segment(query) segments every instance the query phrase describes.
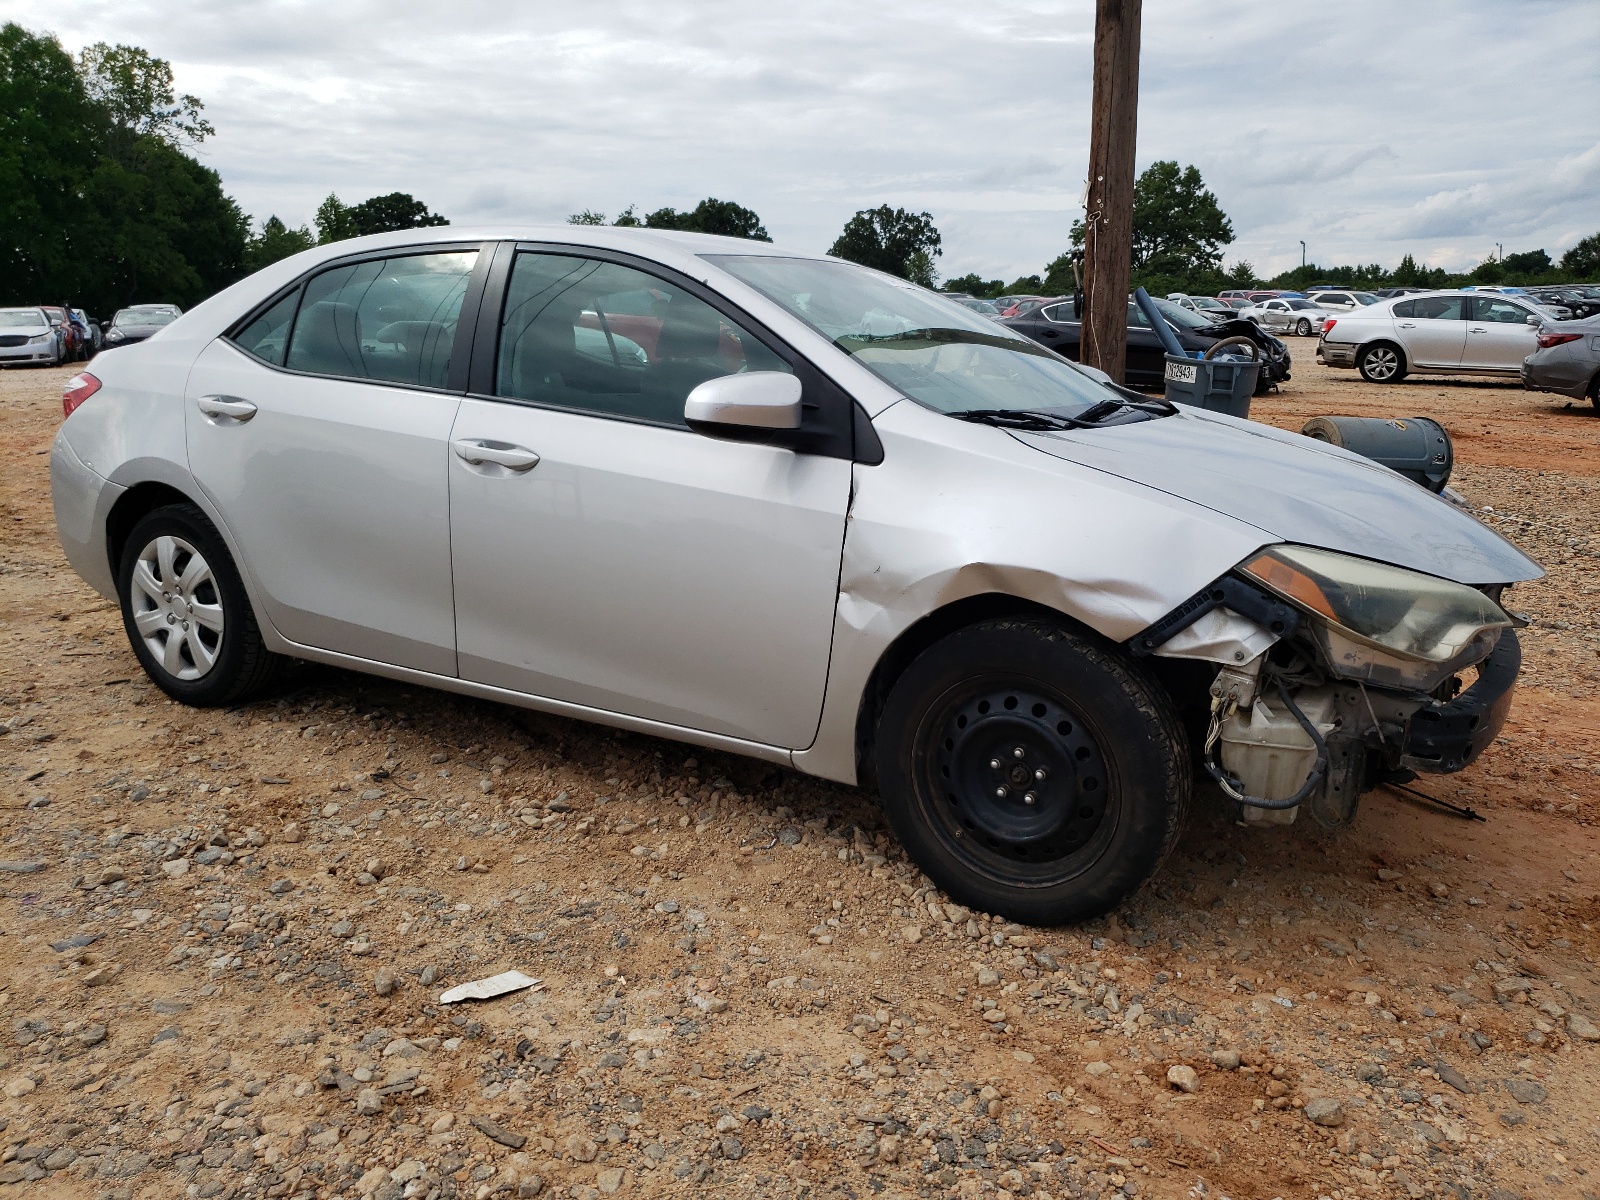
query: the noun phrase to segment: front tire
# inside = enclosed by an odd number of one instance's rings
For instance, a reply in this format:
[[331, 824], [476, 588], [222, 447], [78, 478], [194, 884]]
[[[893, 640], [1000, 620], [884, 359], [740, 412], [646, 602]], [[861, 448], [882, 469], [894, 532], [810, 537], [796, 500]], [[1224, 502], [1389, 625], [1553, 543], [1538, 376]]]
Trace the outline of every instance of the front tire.
[[1362, 377], [1369, 382], [1379, 384], [1396, 383], [1404, 379], [1407, 372], [1403, 352], [1394, 344], [1386, 342], [1375, 342], [1363, 348], [1357, 357], [1357, 367]]
[[127, 637], [146, 674], [171, 698], [194, 707], [235, 705], [272, 684], [293, 661], [267, 651], [236, 566], [215, 527], [196, 505], [180, 504], [155, 509], [137, 522], [127, 538], [118, 572], [119, 594]]
[[1297, 336], [1304, 337], [1310, 336], [1311, 332], [1311, 326], [1309, 320], [1302, 318], [1297, 322], [1295, 330]]
[[1028, 924], [1056, 926], [1110, 910], [1151, 878], [1174, 844], [1187, 810], [1191, 779], [1186, 739], [1169, 699], [1156, 682], [1108, 646], [1042, 618], [990, 620], [952, 634], [920, 655], [894, 685], [877, 729], [876, 766], [886, 815], [908, 853], [936, 884], [962, 904]]

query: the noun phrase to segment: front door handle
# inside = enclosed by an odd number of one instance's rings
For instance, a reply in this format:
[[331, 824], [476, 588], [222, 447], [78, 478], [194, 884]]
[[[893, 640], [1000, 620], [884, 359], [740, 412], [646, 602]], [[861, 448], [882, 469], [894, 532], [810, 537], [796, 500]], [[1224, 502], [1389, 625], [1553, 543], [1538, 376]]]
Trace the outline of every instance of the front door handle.
[[259, 411], [254, 403], [236, 397], [223, 395], [210, 395], [199, 397], [196, 401], [196, 406], [204, 415], [214, 420], [227, 419], [240, 423], [249, 421]]
[[463, 439], [452, 442], [455, 454], [470, 465], [494, 464], [519, 473], [530, 470], [539, 463], [540, 457], [537, 453], [522, 447], [502, 443], [471, 439]]
[[1052, 338], [1058, 337], [1059, 335], [1058, 331], [1047, 329], [1041, 331], [1041, 335], [1045, 337]]
[[1484, 333], [1488, 332], [1487, 328], [1481, 327], [1470, 327], [1468, 332], [1473, 333]]

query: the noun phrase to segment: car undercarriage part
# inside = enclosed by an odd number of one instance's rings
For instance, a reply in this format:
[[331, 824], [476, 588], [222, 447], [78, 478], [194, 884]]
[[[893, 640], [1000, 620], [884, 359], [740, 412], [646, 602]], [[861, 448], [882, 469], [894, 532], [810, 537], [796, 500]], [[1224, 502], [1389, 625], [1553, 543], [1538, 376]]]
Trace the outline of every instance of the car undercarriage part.
[[1338, 416], [1312, 417], [1300, 431], [1305, 436], [1338, 446], [1389, 468], [1436, 493], [1442, 492], [1449, 482], [1453, 464], [1453, 448], [1448, 433], [1438, 421], [1423, 417], [1390, 419]]

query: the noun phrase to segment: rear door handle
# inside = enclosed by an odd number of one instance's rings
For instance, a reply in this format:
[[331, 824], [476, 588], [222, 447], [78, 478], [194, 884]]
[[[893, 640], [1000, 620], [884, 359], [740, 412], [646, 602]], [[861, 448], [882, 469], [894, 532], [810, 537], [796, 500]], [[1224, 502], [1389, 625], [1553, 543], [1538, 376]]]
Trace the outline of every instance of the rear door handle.
[[539, 463], [540, 457], [537, 453], [522, 447], [502, 443], [471, 439], [461, 439], [451, 443], [456, 455], [470, 465], [494, 464], [519, 473], [529, 471]]
[[1471, 327], [1468, 332], [1473, 333], [1484, 333], [1488, 332], [1487, 328], [1483, 327]]
[[1416, 327], [1414, 322], [1401, 322], [1398, 324], [1398, 328], [1409, 329]]
[[196, 401], [197, 408], [206, 416], [213, 419], [229, 419], [238, 423], [248, 422], [257, 412], [257, 406], [253, 403], [236, 397], [221, 395], [200, 396]]

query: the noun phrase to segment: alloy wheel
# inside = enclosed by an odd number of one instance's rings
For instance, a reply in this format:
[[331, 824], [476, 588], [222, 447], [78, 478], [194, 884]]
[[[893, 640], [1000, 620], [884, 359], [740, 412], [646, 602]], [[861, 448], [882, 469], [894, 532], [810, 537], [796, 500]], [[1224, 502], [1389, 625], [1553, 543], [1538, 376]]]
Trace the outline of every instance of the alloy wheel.
[[1297, 336], [1306, 337], [1310, 335], [1311, 331], [1311, 326], [1309, 321], [1302, 318], [1298, 323], [1296, 329]]
[[155, 662], [174, 679], [193, 681], [204, 677], [214, 666], [221, 649], [225, 620], [220, 591], [210, 565], [194, 546], [178, 536], [162, 535], [149, 542], [139, 555], [132, 572], [131, 595], [134, 625]]
[[1380, 382], [1392, 379], [1398, 371], [1399, 361], [1397, 353], [1388, 347], [1380, 346], [1367, 351], [1363, 360], [1365, 373], [1369, 379]]

